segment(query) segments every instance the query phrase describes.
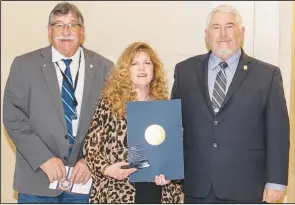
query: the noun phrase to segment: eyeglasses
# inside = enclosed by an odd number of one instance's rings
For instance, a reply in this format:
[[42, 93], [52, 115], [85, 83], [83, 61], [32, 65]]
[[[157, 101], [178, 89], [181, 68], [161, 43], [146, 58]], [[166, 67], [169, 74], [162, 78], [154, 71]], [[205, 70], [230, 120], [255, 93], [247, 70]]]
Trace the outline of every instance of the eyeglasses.
[[60, 23], [52, 23], [51, 26], [55, 28], [57, 30], [63, 30], [65, 26], [69, 27], [67, 28], [73, 31], [77, 30], [80, 26], [81, 28], [81, 25], [77, 23], [70, 23], [66, 24]]

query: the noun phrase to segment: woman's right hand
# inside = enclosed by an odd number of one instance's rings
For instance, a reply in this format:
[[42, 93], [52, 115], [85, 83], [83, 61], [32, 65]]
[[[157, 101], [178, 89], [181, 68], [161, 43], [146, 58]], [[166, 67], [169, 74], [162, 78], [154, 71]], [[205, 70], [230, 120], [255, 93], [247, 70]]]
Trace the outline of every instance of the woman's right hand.
[[121, 170], [121, 166], [127, 165], [130, 163], [124, 162], [119, 162], [115, 163], [106, 167], [105, 169], [105, 173], [104, 174], [109, 177], [119, 180], [122, 180], [126, 178], [131, 174], [135, 172], [137, 170], [136, 168], [122, 169]]

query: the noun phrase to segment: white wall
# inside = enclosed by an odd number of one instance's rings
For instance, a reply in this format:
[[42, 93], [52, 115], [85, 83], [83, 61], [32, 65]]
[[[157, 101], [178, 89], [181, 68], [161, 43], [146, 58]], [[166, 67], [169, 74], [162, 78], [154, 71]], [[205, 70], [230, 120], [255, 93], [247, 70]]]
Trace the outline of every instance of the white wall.
[[[85, 10], [84, 15], [87, 20], [86, 25], [88, 30], [87, 37], [88, 41], [86, 41], [85, 46], [92, 48], [108, 57], [114, 61], [116, 61], [121, 52], [132, 42], [141, 40], [150, 43], [159, 55], [163, 62], [168, 78], [169, 88], [172, 88], [174, 65], [178, 62], [194, 55], [207, 52], [205, 44], [204, 35], [205, 23], [208, 12], [214, 7], [223, 2], [203, 2], [198, 2], [115, 2], [107, 2], [83, 3], [79, 4], [82, 11]], [[251, 56], [253, 48], [253, 26], [254, 2], [229, 2], [240, 10], [248, 29], [246, 34], [245, 49]], [[95, 21], [90, 21], [94, 13], [96, 13]]]
[[[292, 60], [291, 51], [291, 45], [292, 23], [295, 23], [294, 19], [292, 22], [292, 2], [290, 1], [281, 2], [275, 1], [271, 2], [259, 1], [255, 1], [255, 10], [254, 14], [255, 16], [254, 20], [255, 24], [254, 41], [254, 57], [275, 65], [281, 69], [283, 80], [285, 95], [287, 101], [287, 105], [290, 118], [290, 106], [291, 92], [294, 92], [294, 88], [291, 87], [291, 58]], [[289, 182], [290, 187], [287, 188], [287, 193], [283, 202], [287, 202], [289, 194], [293, 194], [292, 198], [294, 194], [288, 190], [294, 190], [294, 181], [290, 181], [290, 180], [294, 179], [294, 168], [292, 167], [288, 170], [293, 172], [289, 173]], [[291, 147], [290, 151], [294, 149], [294, 137], [290, 136]], [[294, 166], [294, 156], [292, 151], [290, 154], [290, 159], [293, 163], [289, 166]]]
[[[255, 21], [254, 25], [255, 29], [254, 36], [254, 57], [275, 65], [280, 67], [282, 73], [285, 92], [286, 98], [290, 99], [291, 87], [291, 80], [290, 76], [291, 68], [291, 40], [292, 18], [292, 2], [290, 1], [281, 2], [275, 1], [271, 2], [261, 1], [255, 1]], [[288, 99], [287, 103], [289, 110], [290, 106], [290, 101]]]
[[[86, 29], [86, 40], [84, 46], [105, 56], [115, 62], [122, 51], [131, 43], [139, 40], [148, 42], [157, 52], [164, 64], [170, 89], [172, 88], [174, 67], [176, 63], [189, 57], [207, 52], [204, 37], [205, 21], [208, 13], [214, 7], [220, 4], [226, 3], [236, 6], [240, 12], [246, 27], [244, 49], [247, 54], [276, 65], [282, 68], [286, 92], [290, 92], [290, 81], [288, 81], [290, 53], [287, 48], [290, 38], [286, 33], [289, 29], [288, 22], [292, 22], [289, 16], [291, 11], [288, 2], [262, 2], [246, 1], [236, 2], [232, 1], [190, 2], [164, 2], [160, 1], [146, 2], [72, 2], [79, 7], [84, 16]], [[7, 1], [1, 3], [1, 94], [3, 92], [11, 64], [14, 57], [47, 45], [47, 27], [49, 13], [57, 3], [53, 1], [35, 2], [23, 2]], [[2, 123], [1, 136], [1, 180], [2, 189], [1, 196], [2, 202], [16, 202], [12, 188], [13, 174], [15, 158], [14, 147], [7, 136]], [[3, 100], [1, 95], [1, 110]], [[288, 101], [288, 93], [285, 93]]]

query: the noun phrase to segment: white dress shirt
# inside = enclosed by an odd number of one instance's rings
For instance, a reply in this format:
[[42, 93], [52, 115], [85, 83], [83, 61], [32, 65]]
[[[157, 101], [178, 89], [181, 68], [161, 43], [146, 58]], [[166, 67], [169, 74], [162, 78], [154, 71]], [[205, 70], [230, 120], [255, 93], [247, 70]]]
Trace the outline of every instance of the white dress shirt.
[[[65, 63], [61, 60], [66, 59], [72, 59], [72, 61], [70, 65], [70, 70], [72, 78], [73, 84], [74, 87], [75, 83], [75, 78], [79, 68], [79, 74], [77, 80], [78, 81], [75, 93], [74, 94], [78, 103], [77, 108], [76, 106], [77, 112], [77, 118], [76, 120], [72, 119], [72, 124], [73, 136], [76, 137], [81, 108], [83, 95], [84, 80], [85, 72], [85, 61], [83, 49], [80, 46], [79, 48], [75, 54], [71, 57], [70, 58], [66, 57], [61, 54], [52, 46], [52, 61], [54, 64], [56, 71], [58, 81], [60, 89], [60, 93], [61, 93], [62, 87], [63, 77], [60, 71], [60, 69], [64, 72], [66, 68], [66, 67]], [[79, 66], [80, 51], [81, 53], [81, 62]], [[54, 63], [57, 62], [59, 66], [59, 67]]]

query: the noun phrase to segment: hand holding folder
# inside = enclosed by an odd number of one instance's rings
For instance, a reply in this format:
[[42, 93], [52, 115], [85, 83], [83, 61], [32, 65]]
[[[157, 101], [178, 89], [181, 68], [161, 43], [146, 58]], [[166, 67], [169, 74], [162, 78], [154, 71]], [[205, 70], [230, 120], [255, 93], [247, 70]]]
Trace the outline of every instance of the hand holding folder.
[[163, 174], [165, 179], [172, 180], [184, 179], [183, 148], [182, 125], [181, 101], [177, 99], [175, 100], [143, 101], [139, 101], [127, 102], [127, 130], [128, 156], [129, 166], [136, 166], [140, 169], [130, 175], [130, 182], [142, 182], [155, 181], [155, 177]]

